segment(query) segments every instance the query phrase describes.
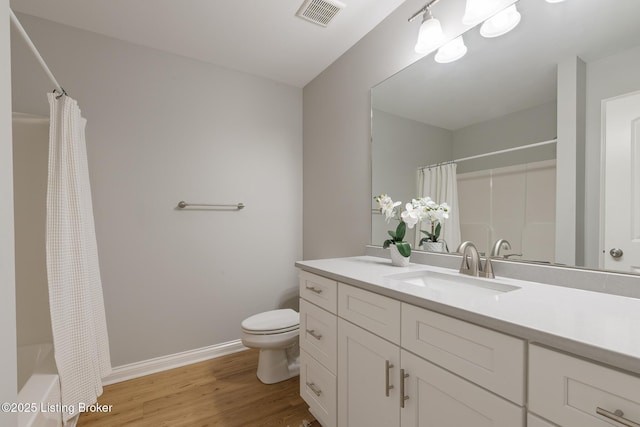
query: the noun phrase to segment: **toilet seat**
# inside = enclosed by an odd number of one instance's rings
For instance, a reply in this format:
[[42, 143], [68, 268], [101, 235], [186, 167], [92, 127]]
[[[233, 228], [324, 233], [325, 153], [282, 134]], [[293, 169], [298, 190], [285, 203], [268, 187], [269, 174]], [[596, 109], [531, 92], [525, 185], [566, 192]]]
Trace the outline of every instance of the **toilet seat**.
[[241, 327], [244, 333], [254, 335], [270, 335], [290, 332], [299, 329], [299, 313], [291, 309], [278, 309], [257, 314], [246, 319], [241, 323]]
[[252, 330], [244, 328], [242, 328], [242, 331], [247, 334], [252, 335], [268, 335], [281, 334], [286, 333], [292, 331], [296, 331], [299, 329], [299, 325], [297, 325], [292, 327], [280, 329], [272, 330]]

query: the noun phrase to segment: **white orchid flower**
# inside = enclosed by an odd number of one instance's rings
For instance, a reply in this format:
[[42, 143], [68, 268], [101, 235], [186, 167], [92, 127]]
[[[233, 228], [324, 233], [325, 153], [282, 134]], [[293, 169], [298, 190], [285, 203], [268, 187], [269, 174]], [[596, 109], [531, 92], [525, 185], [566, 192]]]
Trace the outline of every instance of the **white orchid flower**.
[[402, 220], [406, 223], [408, 228], [411, 229], [416, 225], [420, 218], [419, 211], [413, 207], [412, 203], [407, 203], [405, 206], [405, 211], [402, 212], [401, 215]]
[[390, 222], [390, 219], [394, 218], [396, 214], [395, 207], [399, 206], [402, 202], [394, 202], [387, 194], [383, 194], [375, 198], [380, 208], [380, 212], [385, 216], [386, 222]]
[[443, 218], [448, 219], [449, 217], [450, 208], [446, 202], [443, 202], [440, 206], [443, 211]]
[[427, 220], [432, 223], [436, 224], [449, 218], [449, 214], [451, 209], [447, 203], [445, 202], [439, 205], [434, 200], [427, 196], [426, 198], [413, 199], [413, 206], [420, 211], [420, 220]]

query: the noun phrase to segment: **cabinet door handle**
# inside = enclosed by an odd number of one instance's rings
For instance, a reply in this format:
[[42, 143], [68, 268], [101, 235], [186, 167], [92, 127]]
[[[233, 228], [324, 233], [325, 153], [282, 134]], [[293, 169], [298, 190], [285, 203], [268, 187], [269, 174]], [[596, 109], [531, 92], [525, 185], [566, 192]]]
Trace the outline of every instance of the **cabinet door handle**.
[[308, 290], [317, 294], [321, 294], [322, 293], [322, 289], [319, 289], [313, 286], [306, 286], [305, 288]]
[[624, 418], [624, 414], [622, 410], [618, 409], [613, 412], [608, 411], [599, 407], [596, 408], [596, 413], [621, 424], [628, 427], [640, 427], [640, 424]]
[[394, 388], [394, 386], [390, 384], [390, 369], [394, 367], [395, 366], [389, 362], [391, 361], [387, 360], [385, 362], [385, 393], [386, 397], [389, 397], [389, 391]]
[[308, 329], [305, 331], [314, 338], [318, 340], [319, 340], [322, 338], [322, 334], [315, 332], [315, 330], [311, 329], [312, 330]]
[[409, 377], [409, 373], [405, 373], [405, 369], [401, 369], [400, 372], [400, 406], [401, 408], [405, 408], [405, 401], [409, 399], [409, 398], [410, 397], [405, 395], [405, 379]]
[[311, 389], [314, 394], [319, 397], [322, 393], [322, 390], [317, 387], [313, 382], [311, 383], [307, 382], [306, 384], [309, 389]]

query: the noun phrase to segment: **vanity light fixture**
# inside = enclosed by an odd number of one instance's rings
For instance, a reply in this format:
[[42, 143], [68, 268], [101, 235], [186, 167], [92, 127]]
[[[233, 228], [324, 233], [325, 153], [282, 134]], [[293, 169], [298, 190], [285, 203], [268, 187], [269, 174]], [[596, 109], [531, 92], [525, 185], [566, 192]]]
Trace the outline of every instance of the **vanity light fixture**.
[[499, 0], [466, 0], [465, 12], [462, 18], [462, 23], [469, 26], [474, 26], [497, 13], [500, 9], [501, 5]]
[[441, 63], [449, 63], [457, 60], [463, 57], [467, 52], [467, 48], [461, 35], [439, 48], [434, 58], [436, 62]]
[[415, 46], [415, 51], [420, 54], [424, 54], [428, 53], [440, 45], [444, 38], [444, 36], [440, 22], [440, 21], [434, 18], [430, 9], [430, 8], [440, 0], [433, 0], [409, 18], [409, 22], [411, 22], [422, 14], [423, 18], [419, 30], [417, 42]]
[[546, 0], [547, 3], [560, 3], [566, 1], [564, 0]]
[[491, 38], [498, 37], [507, 33], [515, 28], [519, 23], [521, 19], [521, 15], [518, 11], [515, 4], [513, 4], [485, 21], [480, 28], [480, 34], [486, 38]]

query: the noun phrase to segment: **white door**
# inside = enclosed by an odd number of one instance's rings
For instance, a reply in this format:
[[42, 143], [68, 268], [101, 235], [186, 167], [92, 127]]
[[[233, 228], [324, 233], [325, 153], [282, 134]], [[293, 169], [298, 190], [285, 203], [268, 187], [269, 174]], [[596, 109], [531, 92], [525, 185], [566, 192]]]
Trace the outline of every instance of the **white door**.
[[524, 427], [524, 409], [497, 396], [402, 349], [402, 367], [409, 376], [405, 380], [405, 394], [408, 398], [401, 412], [402, 427]]
[[400, 352], [399, 347], [340, 318], [338, 325], [338, 427], [345, 427], [398, 427], [400, 422], [400, 410], [398, 381], [400, 364]]
[[629, 94], [607, 100], [603, 104], [604, 168], [604, 194], [603, 267], [607, 269], [640, 273], [640, 92], [634, 92]]

